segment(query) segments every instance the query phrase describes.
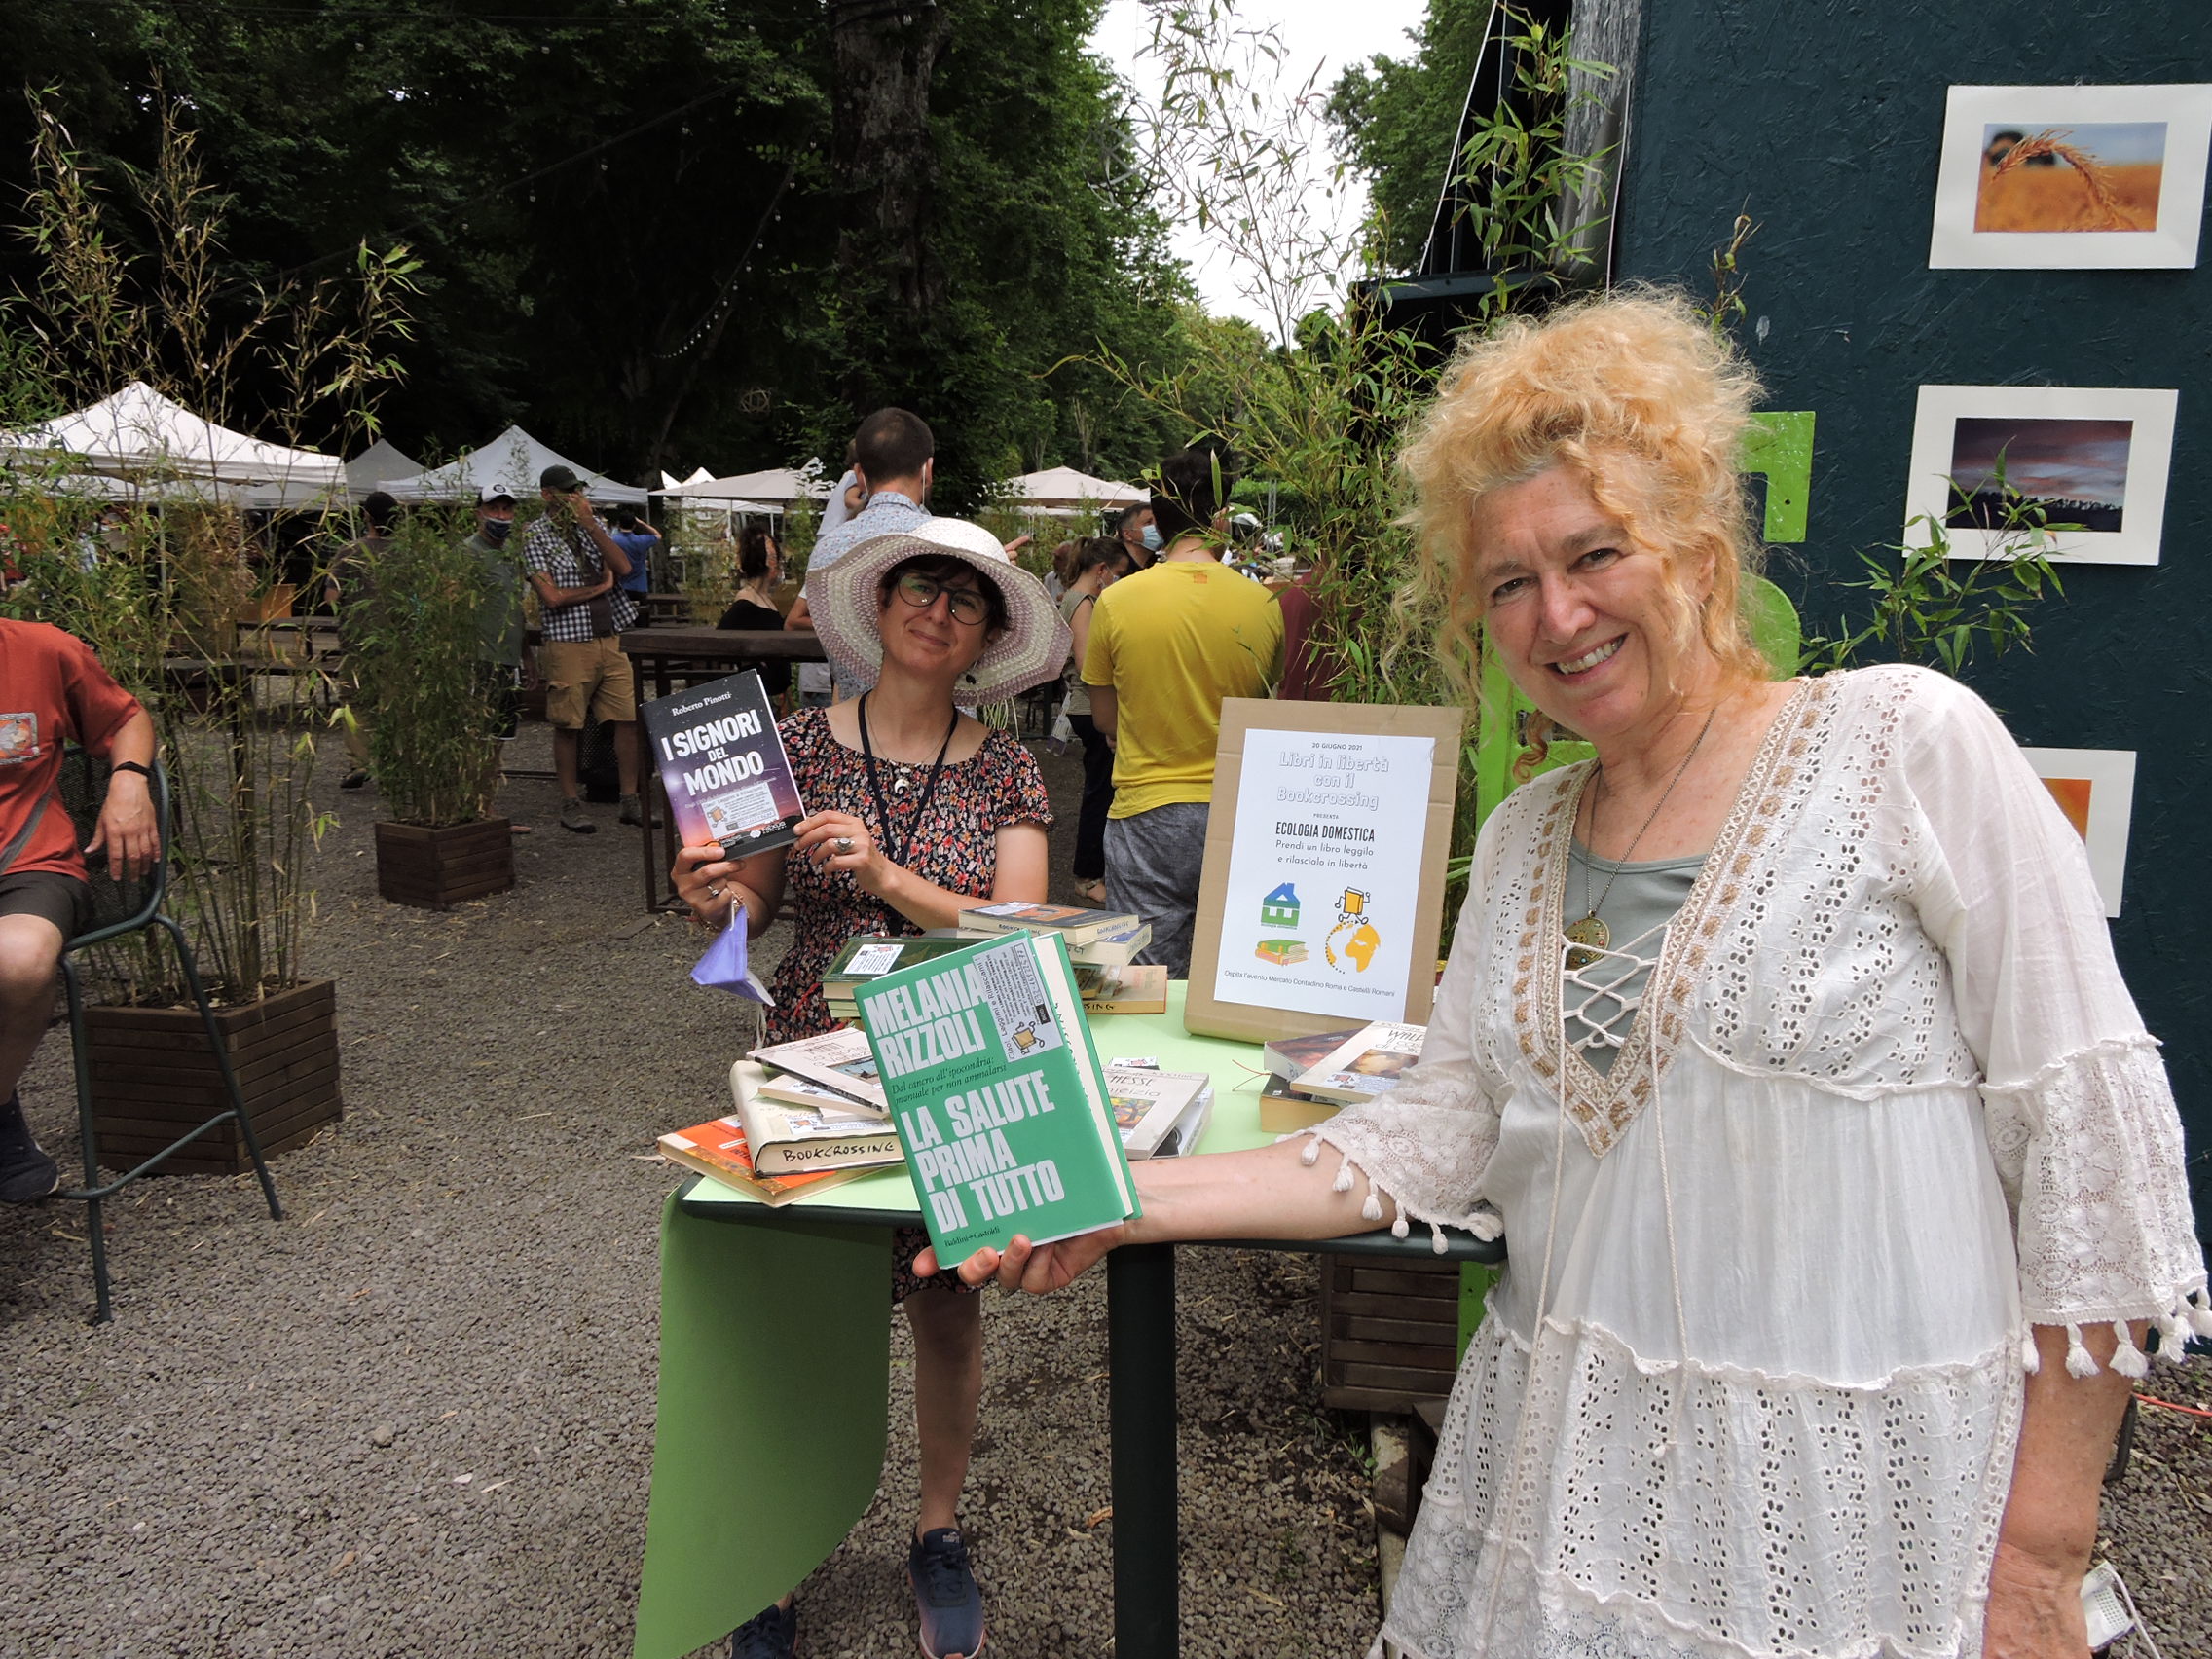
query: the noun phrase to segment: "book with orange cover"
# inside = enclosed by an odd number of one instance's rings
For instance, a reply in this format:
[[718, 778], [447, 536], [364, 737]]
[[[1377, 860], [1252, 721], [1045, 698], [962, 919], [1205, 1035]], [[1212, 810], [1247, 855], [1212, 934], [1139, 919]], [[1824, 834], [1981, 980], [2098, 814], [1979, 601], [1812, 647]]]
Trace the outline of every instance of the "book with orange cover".
[[658, 1137], [659, 1150], [672, 1161], [756, 1198], [771, 1207], [781, 1207], [807, 1193], [824, 1191], [871, 1172], [869, 1168], [831, 1168], [788, 1175], [763, 1176], [755, 1172], [742, 1123], [731, 1115]]

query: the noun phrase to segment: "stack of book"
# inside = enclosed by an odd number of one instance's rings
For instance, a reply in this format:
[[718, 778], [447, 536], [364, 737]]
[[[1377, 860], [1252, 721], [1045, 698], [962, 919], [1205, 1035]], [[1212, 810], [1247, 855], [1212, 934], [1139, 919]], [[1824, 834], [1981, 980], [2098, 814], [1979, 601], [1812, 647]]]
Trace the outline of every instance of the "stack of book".
[[1264, 1046], [1263, 1058], [1270, 1076], [1262, 1091], [1259, 1116], [1262, 1128], [1272, 1133], [1291, 1133], [1325, 1121], [1344, 1105], [1370, 1101], [1395, 1088], [1402, 1074], [1418, 1063], [1426, 1027], [1380, 1020], [1358, 1027], [1276, 1040]]
[[[1139, 923], [1069, 951], [1086, 1014], [1164, 1014], [1167, 1006], [1168, 976], [1163, 966], [1128, 964], [1126, 958], [1150, 940], [1150, 926]], [[847, 940], [824, 975], [824, 991], [830, 1015], [847, 1023], [858, 1022], [858, 989], [889, 974], [936, 960], [991, 934], [953, 930], [902, 938], [864, 936]], [[1123, 954], [1120, 962], [1091, 961], [1086, 954], [1100, 951]], [[1095, 918], [1099, 911], [1076, 912]]]
[[1118, 967], [1129, 965], [1151, 940], [1152, 927], [1133, 914], [1109, 912], [1086, 907], [1009, 902], [972, 907], [960, 913], [958, 932], [969, 940], [1024, 932], [1060, 939], [1071, 963], [1078, 966]]
[[1215, 1095], [1208, 1073], [1162, 1071], [1155, 1068], [1109, 1064], [1102, 1068], [1125, 1156], [1131, 1161], [1175, 1157], [1195, 1150], [1208, 1124]]

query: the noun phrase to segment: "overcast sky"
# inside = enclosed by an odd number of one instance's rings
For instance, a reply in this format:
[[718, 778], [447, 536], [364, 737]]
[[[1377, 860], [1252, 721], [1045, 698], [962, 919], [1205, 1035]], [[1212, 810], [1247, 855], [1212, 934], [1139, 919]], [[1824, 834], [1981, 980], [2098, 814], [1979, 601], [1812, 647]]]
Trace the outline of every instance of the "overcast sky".
[[[1403, 59], [1412, 54], [1409, 32], [1418, 26], [1424, 9], [1422, 0], [1244, 0], [1237, 10], [1245, 24], [1276, 26], [1289, 58], [1284, 82], [1295, 87], [1319, 63], [1320, 86], [1325, 92], [1347, 63], [1364, 60], [1379, 53]], [[1149, 97], [1158, 94], [1160, 73], [1154, 61], [1137, 55], [1151, 36], [1141, 0], [1111, 0], [1091, 43], [1112, 61]], [[1209, 312], [1247, 316], [1272, 330], [1272, 323], [1236, 292], [1234, 270], [1191, 229], [1179, 228], [1173, 240], [1174, 250], [1190, 263]], [[1342, 209], [1356, 221], [1358, 203], [1346, 202]]]

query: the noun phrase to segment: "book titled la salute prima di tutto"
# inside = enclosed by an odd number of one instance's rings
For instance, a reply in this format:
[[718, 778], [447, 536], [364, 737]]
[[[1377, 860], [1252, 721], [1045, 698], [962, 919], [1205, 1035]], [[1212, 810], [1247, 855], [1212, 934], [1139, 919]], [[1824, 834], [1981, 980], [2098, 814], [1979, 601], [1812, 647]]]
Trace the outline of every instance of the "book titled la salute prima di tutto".
[[641, 704], [640, 714], [675, 820], [681, 845], [719, 841], [729, 856], [740, 858], [789, 844], [804, 809], [758, 673], [748, 671]]
[[987, 941], [880, 977], [855, 993], [939, 1259], [953, 1264], [984, 1245], [1003, 1247], [1016, 1233], [1040, 1243], [1117, 1224], [1139, 1212], [1104, 1076], [1095, 1055], [1065, 949], [1058, 940], [1022, 933]]

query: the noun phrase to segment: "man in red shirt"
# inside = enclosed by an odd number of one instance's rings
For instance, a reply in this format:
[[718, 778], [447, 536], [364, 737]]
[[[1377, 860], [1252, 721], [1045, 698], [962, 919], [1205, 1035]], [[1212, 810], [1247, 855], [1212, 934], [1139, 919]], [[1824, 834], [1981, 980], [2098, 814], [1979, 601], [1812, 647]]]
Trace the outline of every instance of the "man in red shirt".
[[[66, 940], [84, 929], [92, 910], [86, 856], [104, 856], [119, 881], [146, 872], [159, 855], [159, 830], [150, 794], [150, 767], [155, 752], [153, 724], [140, 704], [106, 673], [89, 645], [47, 625], [0, 619], [0, 1201], [23, 1203], [48, 1196], [58, 1184], [58, 1167], [28, 1131], [16, 1087], [52, 1016], [59, 956]], [[57, 789], [64, 748], [72, 742], [110, 761], [113, 770], [94, 835], [82, 852]]]

